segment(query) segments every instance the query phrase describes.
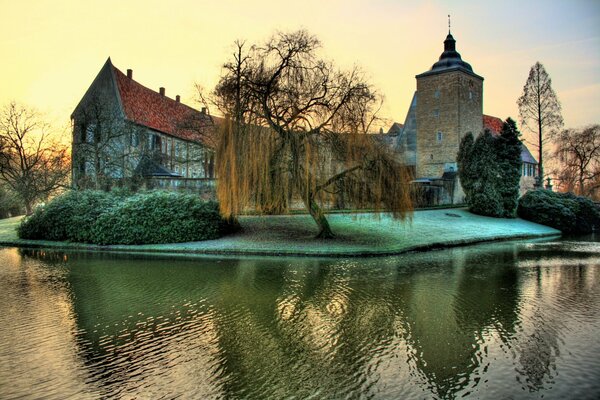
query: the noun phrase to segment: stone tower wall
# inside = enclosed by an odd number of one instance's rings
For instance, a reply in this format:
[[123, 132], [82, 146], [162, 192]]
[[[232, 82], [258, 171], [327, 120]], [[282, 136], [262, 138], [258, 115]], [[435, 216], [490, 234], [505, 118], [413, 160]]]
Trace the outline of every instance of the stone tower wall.
[[[417, 142], [416, 173], [417, 177], [441, 177], [445, 169], [456, 168], [456, 158], [461, 138], [469, 132], [477, 136], [482, 129], [482, 111], [483, 79], [459, 70], [455, 70], [417, 77], [418, 104], [417, 109]], [[442, 133], [441, 140], [438, 136], [438, 132]]]

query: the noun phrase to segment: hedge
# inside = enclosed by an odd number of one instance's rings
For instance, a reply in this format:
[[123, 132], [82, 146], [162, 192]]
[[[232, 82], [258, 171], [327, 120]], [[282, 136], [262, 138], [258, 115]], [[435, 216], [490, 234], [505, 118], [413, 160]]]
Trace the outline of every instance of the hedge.
[[133, 196], [126, 199], [108, 212], [100, 216], [93, 227], [95, 241], [99, 244], [143, 244], [185, 242], [215, 239], [221, 236], [226, 227], [219, 213], [218, 202], [203, 202], [196, 196], [189, 194], [181, 194], [169, 192], [152, 192]]
[[552, 191], [539, 189], [541, 190], [530, 191], [519, 200], [518, 215], [522, 218], [558, 229], [566, 233], [589, 233], [596, 229], [600, 229], [600, 208], [587, 198], [578, 196], [571, 193], [557, 193]]
[[198, 196], [168, 192], [146, 192], [134, 195], [85, 190], [68, 192], [54, 199], [23, 220], [18, 229], [18, 236], [23, 239], [84, 242], [104, 245], [113, 244], [144, 244], [169, 243], [215, 239], [226, 233], [230, 228], [219, 215], [218, 202], [203, 202]]

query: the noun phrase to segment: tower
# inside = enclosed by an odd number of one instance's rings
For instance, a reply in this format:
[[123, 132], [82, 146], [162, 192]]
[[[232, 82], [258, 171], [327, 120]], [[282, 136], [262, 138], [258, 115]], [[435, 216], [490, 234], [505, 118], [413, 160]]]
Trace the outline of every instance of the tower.
[[471, 65], [462, 60], [461, 56], [456, 50], [456, 42], [450, 31], [444, 42], [444, 50], [439, 59], [430, 70], [416, 76], [417, 84], [416, 129], [416, 174], [417, 178], [430, 177], [440, 177], [445, 171], [456, 171], [456, 159], [461, 139], [469, 132], [476, 136], [482, 131], [483, 77], [474, 73]]

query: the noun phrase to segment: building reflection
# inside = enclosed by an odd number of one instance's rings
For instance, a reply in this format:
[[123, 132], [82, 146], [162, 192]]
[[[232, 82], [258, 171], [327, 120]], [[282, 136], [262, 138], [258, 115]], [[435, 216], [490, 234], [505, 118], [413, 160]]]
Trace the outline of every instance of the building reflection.
[[[85, 382], [97, 386], [101, 396], [128, 396], [146, 392], [155, 397], [190, 393], [196, 396], [237, 398], [328, 397], [365, 396], [398, 397], [419, 387], [435, 397], [451, 398], [476, 389], [493, 361], [487, 354], [489, 346], [499, 346], [512, 357], [517, 370], [515, 378], [528, 390], [540, 390], [553, 375], [564, 327], [560, 322], [561, 313], [589, 305], [590, 319], [598, 306], [598, 280], [592, 268], [535, 269], [535, 265], [545, 256], [524, 246], [508, 245], [475, 247], [378, 259], [356, 260], [262, 259], [211, 259], [181, 260], [119, 257], [80, 253], [69, 254], [62, 287], [63, 298], [72, 302], [69, 312], [76, 326], [72, 331], [81, 361], [89, 373]], [[49, 262], [53, 257], [64, 262], [65, 254], [22, 251], [22, 257]], [[556, 298], [561, 299], [560, 312], [548, 313], [548, 305], [556, 306]]]

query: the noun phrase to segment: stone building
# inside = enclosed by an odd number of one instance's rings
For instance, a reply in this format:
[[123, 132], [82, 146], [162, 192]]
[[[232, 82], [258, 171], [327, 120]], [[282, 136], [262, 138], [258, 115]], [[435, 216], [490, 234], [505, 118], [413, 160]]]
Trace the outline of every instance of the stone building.
[[181, 103], [179, 94], [174, 99], [167, 97], [165, 89], [161, 87], [157, 93], [133, 80], [133, 71], [128, 69], [126, 75], [114, 66], [109, 58], [71, 115], [72, 127], [72, 177], [74, 187], [107, 188], [124, 185], [178, 189], [186, 189], [203, 192], [210, 192], [214, 186], [214, 143], [215, 119], [207, 114], [206, 109], [199, 111]]
[[[456, 49], [456, 42], [450, 31], [444, 42], [444, 49], [438, 61], [427, 71], [416, 75], [417, 90], [414, 94], [401, 132], [390, 132], [393, 147], [403, 158], [406, 163], [415, 167], [415, 181], [423, 190], [428, 198], [424, 203], [461, 203], [464, 199], [464, 194], [458, 181], [456, 158], [462, 138], [469, 133], [476, 136], [486, 128], [498, 134], [503, 126], [501, 119], [483, 114], [483, 77], [475, 73], [470, 64], [464, 61]], [[521, 158], [523, 163], [521, 185], [521, 193], [533, 188], [534, 166], [538, 164], [524, 144]]]

